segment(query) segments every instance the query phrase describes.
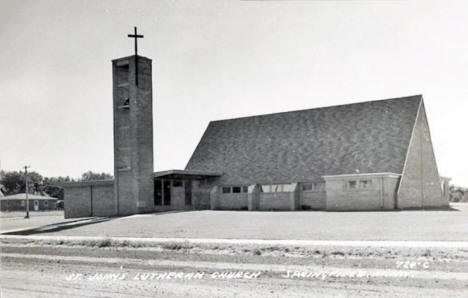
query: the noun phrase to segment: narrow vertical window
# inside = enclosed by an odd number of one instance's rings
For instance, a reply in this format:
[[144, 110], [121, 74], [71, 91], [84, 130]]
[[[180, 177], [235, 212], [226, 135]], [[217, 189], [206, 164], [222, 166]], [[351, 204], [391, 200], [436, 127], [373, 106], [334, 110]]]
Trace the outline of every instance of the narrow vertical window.
[[164, 205], [171, 205], [171, 181], [169, 180], [165, 180], [163, 181], [164, 197]]
[[159, 206], [162, 205], [162, 191], [161, 180], [155, 180], [154, 185], [154, 201], [155, 205]]
[[192, 205], [192, 184], [190, 180], [186, 181], [185, 180], [184, 186], [185, 184], [185, 205]]

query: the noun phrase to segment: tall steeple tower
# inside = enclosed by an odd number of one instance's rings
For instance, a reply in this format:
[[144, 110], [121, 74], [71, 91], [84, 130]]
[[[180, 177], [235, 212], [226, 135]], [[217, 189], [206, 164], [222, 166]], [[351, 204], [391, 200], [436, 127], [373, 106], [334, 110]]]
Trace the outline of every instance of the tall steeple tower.
[[138, 36], [136, 27], [133, 35], [129, 34], [129, 37], [135, 38], [135, 55], [113, 60], [113, 104], [114, 126], [114, 195], [116, 202], [116, 214], [125, 215], [153, 211], [154, 207], [153, 153], [153, 126], [152, 103], [152, 60], [137, 54], [137, 38], [143, 38], [143, 34]]

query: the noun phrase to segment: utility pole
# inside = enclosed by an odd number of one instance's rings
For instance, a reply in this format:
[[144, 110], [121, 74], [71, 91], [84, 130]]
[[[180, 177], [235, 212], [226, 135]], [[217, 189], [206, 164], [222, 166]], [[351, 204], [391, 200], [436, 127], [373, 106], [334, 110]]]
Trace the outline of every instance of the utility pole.
[[29, 190], [28, 183], [28, 174], [27, 169], [31, 167], [29, 166], [24, 166], [25, 174], [25, 186], [26, 192], [25, 190], [26, 202], [26, 214], [25, 219], [28, 219], [29, 217], [29, 205], [28, 194]]

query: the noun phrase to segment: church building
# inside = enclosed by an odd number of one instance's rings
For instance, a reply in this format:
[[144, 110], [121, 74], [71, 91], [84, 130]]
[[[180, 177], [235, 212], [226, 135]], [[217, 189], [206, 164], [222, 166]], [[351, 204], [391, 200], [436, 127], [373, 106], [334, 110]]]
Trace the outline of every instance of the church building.
[[439, 176], [422, 95], [373, 101], [216, 121], [210, 122], [185, 169], [153, 172], [152, 60], [136, 55], [113, 60], [114, 166], [114, 180], [67, 183], [63, 185], [65, 192], [65, 217], [114, 216], [160, 211], [213, 209], [218, 210], [386, 210], [444, 207], [448, 206], [448, 187]]

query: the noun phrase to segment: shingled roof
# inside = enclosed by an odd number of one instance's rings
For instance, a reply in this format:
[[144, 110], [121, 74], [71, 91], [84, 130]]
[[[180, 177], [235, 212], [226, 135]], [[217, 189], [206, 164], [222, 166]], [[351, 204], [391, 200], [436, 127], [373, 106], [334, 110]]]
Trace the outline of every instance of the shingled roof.
[[359, 173], [378, 173], [385, 172], [402, 173], [408, 146], [422, 96], [418, 95], [407, 97], [390, 99], [272, 114], [216, 121], [210, 122], [201, 140], [186, 167], [187, 170], [198, 170], [223, 173], [220, 183], [231, 184], [277, 183], [321, 180], [322, 175], [333, 175]]

